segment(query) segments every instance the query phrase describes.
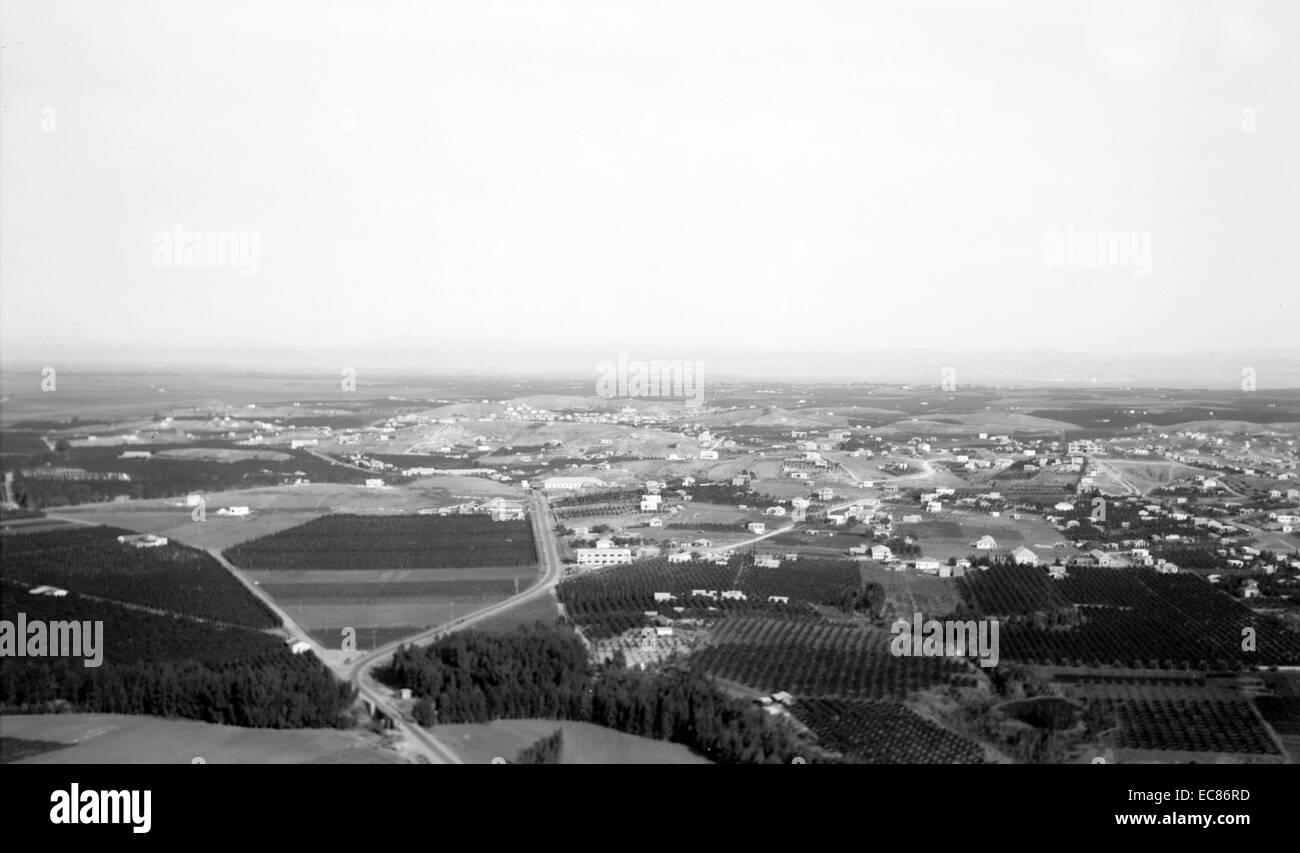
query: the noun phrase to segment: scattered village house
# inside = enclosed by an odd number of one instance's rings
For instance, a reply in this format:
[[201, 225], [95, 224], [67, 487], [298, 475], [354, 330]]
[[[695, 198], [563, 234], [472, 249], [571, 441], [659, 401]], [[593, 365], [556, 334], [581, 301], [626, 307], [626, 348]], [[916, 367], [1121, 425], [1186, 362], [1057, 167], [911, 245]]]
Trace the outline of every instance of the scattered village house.
[[1014, 562], [1018, 565], [1025, 565], [1036, 566], [1038, 563], [1038, 557], [1034, 552], [1022, 546], [1012, 549], [1011, 555]]

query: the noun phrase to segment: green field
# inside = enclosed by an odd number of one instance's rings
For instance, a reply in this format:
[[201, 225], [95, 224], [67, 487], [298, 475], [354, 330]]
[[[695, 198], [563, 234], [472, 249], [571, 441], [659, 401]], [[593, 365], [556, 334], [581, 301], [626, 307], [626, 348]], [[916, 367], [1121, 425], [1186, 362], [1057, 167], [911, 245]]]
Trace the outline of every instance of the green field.
[[520, 751], [559, 729], [563, 731], [563, 746], [560, 764], [707, 764], [712, 763], [681, 745], [626, 734], [590, 723], [546, 720], [505, 720], [484, 724], [459, 724], [434, 726], [429, 730], [441, 741], [451, 747], [468, 763], [490, 764], [496, 757], [512, 762]]
[[[24, 752], [18, 763], [63, 764], [132, 764], [139, 763], [192, 764], [197, 758], [212, 764], [382, 764], [405, 763], [399, 754], [382, 746], [378, 736], [356, 731], [291, 729], [285, 730], [253, 729], [193, 721], [110, 714], [59, 714], [55, 715], [16, 715], [0, 717], [0, 735], [17, 740], [15, 748]], [[56, 743], [60, 748], [39, 751], [26, 745], [33, 742]], [[0, 757], [7, 761], [7, 746]]]
[[335, 515], [326, 516], [231, 548], [225, 554], [235, 564], [250, 570], [336, 570], [514, 566], [534, 565], [537, 559], [531, 526], [527, 521], [497, 522], [481, 515], [424, 516], [420, 515]]
[[536, 554], [529, 522], [495, 522], [485, 516], [362, 516], [334, 515], [230, 549], [226, 554], [247, 576], [286, 609], [292, 618], [327, 648], [340, 649], [343, 628], [356, 629], [356, 649], [364, 650], [417, 633], [526, 590], [537, 579]]
[[504, 633], [512, 631], [523, 625], [530, 625], [539, 621], [549, 625], [554, 624], [558, 616], [557, 605], [553, 594], [532, 599], [521, 605], [511, 608], [505, 612], [491, 617], [475, 624], [475, 630], [493, 633]]
[[441, 582], [389, 583], [384, 582], [331, 584], [327, 583], [263, 584], [262, 588], [283, 604], [327, 604], [343, 602], [374, 604], [396, 601], [408, 602], [504, 598], [515, 593], [516, 585], [513, 581], [502, 579], [458, 580]]

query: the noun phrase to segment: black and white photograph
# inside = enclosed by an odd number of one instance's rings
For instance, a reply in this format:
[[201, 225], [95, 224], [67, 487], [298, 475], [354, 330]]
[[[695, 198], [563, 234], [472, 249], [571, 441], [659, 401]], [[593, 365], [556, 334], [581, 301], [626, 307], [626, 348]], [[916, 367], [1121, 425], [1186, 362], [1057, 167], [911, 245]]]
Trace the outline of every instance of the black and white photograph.
[[[881, 785], [878, 809], [907, 808], [908, 786], [1010, 786], [1044, 809], [1098, 779], [1118, 788], [1079, 807], [1089, 825], [1170, 824], [1230, 834], [1282, 823], [1261, 800], [1280, 766], [1300, 761], [1300, 5], [1288, 0], [483, 0], [4, 0], [0, 8], [0, 757], [7, 786], [35, 788], [24, 821], [123, 838], [162, 830], [169, 789], [221, 772], [311, 809], [295, 765], [387, 787], [412, 770], [323, 770], [328, 765], [787, 765], [772, 773], [818, 778], [811, 765], [855, 765], [853, 785]], [[1057, 765], [1061, 770], [991, 770], [990, 765]]]

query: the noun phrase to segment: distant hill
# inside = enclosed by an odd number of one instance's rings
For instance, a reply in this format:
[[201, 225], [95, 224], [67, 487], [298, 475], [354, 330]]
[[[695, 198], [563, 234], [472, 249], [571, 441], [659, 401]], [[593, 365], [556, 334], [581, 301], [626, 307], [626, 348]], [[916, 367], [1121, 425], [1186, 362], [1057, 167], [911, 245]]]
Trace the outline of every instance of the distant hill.
[[1214, 434], [1236, 434], [1251, 433], [1289, 435], [1300, 435], [1300, 422], [1280, 422], [1264, 424], [1249, 421], [1229, 420], [1197, 420], [1171, 425], [1163, 429], [1170, 432], [1183, 431], [1204, 432]]
[[994, 433], [1029, 432], [1058, 432], [1077, 429], [1075, 424], [1063, 421], [1010, 412], [989, 411], [977, 413], [937, 415], [933, 416], [901, 419], [892, 425], [895, 429], [912, 434], [928, 434], [941, 435], [970, 432], [973, 428]]

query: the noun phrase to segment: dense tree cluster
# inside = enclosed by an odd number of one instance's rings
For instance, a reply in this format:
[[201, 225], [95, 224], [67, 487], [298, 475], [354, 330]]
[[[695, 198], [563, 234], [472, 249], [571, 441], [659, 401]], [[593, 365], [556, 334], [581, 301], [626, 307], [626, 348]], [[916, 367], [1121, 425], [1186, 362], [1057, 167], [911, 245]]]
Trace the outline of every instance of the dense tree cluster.
[[110, 527], [83, 527], [0, 538], [0, 576], [34, 586], [53, 585], [79, 593], [251, 628], [272, 628], [279, 624], [273, 613], [208, 553], [175, 543], [149, 548], [137, 548], [119, 543], [116, 537], [133, 532]]
[[[1134, 668], [1234, 669], [1248, 667], [1300, 664], [1300, 638], [1274, 618], [1254, 612], [1202, 578], [1186, 574], [1163, 574], [1149, 568], [1114, 569], [1094, 567], [1072, 567], [1064, 580], [1050, 580], [1042, 567], [996, 564], [986, 571], [970, 573], [956, 582], [963, 599], [980, 615], [998, 617], [1002, 623], [1001, 643], [1003, 659], [1046, 664], [1078, 666], [1130, 666]], [[1251, 645], [1242, 639], [1253, 636]]]
[[900, 703], [880, 700], [824, 699], [805, 698], [797, 701], [793, 713], [816, 734], [822, 747], [842, 754], [845, 763], [902, 764], [978, 764], [984, 762], [983, 750], [978, 744], [921, 717]]
[[913, 692], [948, 683], [967, 669], [957, 658], [892, 654], [889, 646], [890, 632], [858, 624], [835, 624], [815, 619], [760, 615], [721, 618], [713, 627], [710, 645], [692, 655], [691, 662], [707, 673], [766, 692], [783, 690], [802, 696], [873, 698], [905, 698]]
[[4, 619], [16, 624], [21, 611], [27, 624], [52, 621], [103, 622], [102, 663], [96, 667], [83, 666], [83, 657], [0, 657], [0, 710], [9, 713], [71, 711], [156, 715], [251, 727], [295, 728], [340, 726], [354, 698], [351, 686], [340, 682], [312, 655], [294, 655], [279, 637], [240, 628], [222, 628], [191, 620], [160, 615], [71, 595], [64, 599], [26, 595], [8, 584], [0, 590], [0, 608]]
[[645, 490], [640, 487], [632, 488], [588, 490], [560, 495], [550, 498], [550, 503], [553, 508], [580, 506], [589, 506], [597, 504], [627, 502], [638, 500]]
[[[563, 581], [556, 595], [588, 637], [598, 639], [652, 624], [646, 613], [656, 611], [667, 617], [721, 615], [752, 611], [816, 615], [814, 604], [838, 608], [847, 613], [858, 609], [879, 616], [886, 596], [878, 584], [863, 584], [856, 562], [844, 560], [805, 559], [773, 569], [756, 565], [753, 555], [736, 555], [726, 565], [703, 561], [672, 563], [661, 557], [591, 572]], [[721, 591], [738, 590], [747, 595], [745, 599], [695, 595], [696, 591]], [[672, 593], [672, 601], [656, 601], [655, 593]], [[789, 600], [778, 603], [770, 601], [771, 596]]]
[[489, 635], [471, 631], [456, 634], [425, 648], [401, 647], [381, 677], [394, 686], [411, 688], [422, 700], [417, 721], [446, 723], [484, 722], [496, 719], [534, 717], [588, 721], [631, 734], [684, 744], [715, 761], [726, 763], [787, 763], [796, 753], [791, 731], [751, 704], [724, 696], [701, 672], [684, 670], [644, 671], [626, 669], [620, 660], [597, 668], [589, 664], [583, 642], [569, 629], [535, 626], [507, 635]]

